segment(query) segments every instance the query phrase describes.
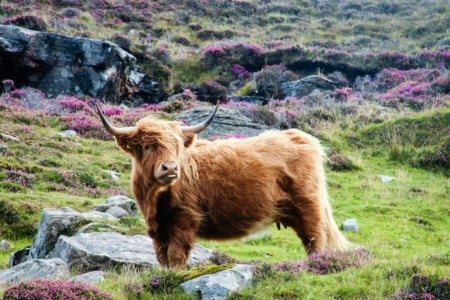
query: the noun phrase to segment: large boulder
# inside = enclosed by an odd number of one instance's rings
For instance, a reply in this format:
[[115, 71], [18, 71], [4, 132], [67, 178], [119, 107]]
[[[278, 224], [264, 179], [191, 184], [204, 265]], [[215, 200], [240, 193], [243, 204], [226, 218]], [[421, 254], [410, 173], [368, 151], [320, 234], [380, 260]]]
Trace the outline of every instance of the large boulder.
[[81, 96], [91, 96], [115, 103], [130, 99], [134, 93], [140, 95], [142, 101], [151, 102], [153, 97], [160, 99], [166, 95], [159, 87], [158, 83], [153, 81], [147, 76], [137, 72], [136, 58], [115, 44], [104, 40], [75, 37], [54, 33], [35, 31], [12, 25], [0, 25], [0, 80], [11, 79], [19, 86], [30, 86], [42, 90], [51, 98], [61, 94]]
[[63, 208], [59, 209], [45, 208], [42, 213], [38, 227], [38, 231], [31, 247], [29, 254], [29, 259], [44, 258], [53, 250], [59, 236], [63, 234], [69, 235], [76, 232], [84, 218], [83, 218], [82, 214], [70, 208]]
[[36, 259], [25, 262], [8, 269], [0, 271], [0, 285], [6, 285], [23, 282], [28, 280], [39, 279], [48, 279], [61, 278], [65, 279], [70, 276], [69, 269], [66, 263], [60, 259], [56, 258], [51, 259]]
[[[128, 236], [113, 232], [96, 232], [92, 233], [83, 233], [72, 236], [60, 236], [52, 253], [52, 257], [59, 258], [66, 262], [69, 266], [79, 270], [99, 270], [112, 267], [127, 265], [139, 267], [147, 267], [159, 265], [157, 261], [152, 241], [148, 236], [140, 235]], [[212, 254], [211, 251], [196, 244], [189, 257], [188, 264], [193, 265], [209, 261]]]

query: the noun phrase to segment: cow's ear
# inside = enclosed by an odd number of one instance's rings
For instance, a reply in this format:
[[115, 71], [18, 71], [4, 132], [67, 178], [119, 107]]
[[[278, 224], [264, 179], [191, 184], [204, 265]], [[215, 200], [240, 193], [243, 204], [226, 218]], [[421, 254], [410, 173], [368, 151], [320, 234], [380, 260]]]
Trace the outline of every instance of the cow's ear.
[[137, 154], [137, 150], [135, 146], [132, 145], [130, 139], [128, 138], [120, 137], [116, 137], [116, 141], [118, 146], [124, 151], [129, 154], [134, 156]]
[[197, 138], [197, 134], [189, 132], [184, 132], [183, 135], [184, 142], [184, 146], [187, 148], [194, 144]]

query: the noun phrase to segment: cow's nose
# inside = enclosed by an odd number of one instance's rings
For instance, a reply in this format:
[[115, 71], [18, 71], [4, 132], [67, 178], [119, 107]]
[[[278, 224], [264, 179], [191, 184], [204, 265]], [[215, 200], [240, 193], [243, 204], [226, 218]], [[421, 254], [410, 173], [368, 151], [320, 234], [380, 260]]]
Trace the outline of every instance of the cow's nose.
[[178, 167], [176, 163], [172, 161], [170, 161], [162, 163], [161, 168], [163, 172], [168, 173], [173, 173], [177, 171], [178, 169]]

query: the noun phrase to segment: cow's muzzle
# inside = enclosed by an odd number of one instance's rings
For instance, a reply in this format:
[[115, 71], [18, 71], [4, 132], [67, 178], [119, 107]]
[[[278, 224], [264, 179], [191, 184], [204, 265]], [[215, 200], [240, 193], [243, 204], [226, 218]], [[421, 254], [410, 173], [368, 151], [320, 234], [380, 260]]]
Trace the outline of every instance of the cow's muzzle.
[[176, 162], [172, 161], [168, 161], [160, 164], [156, 171], [156, 172], [155, 176], [157, 181], [164, 185], [168, 185], [173, 183], [176, 179], [178, 179], [180, 174], [179, 169], [179, 168]]

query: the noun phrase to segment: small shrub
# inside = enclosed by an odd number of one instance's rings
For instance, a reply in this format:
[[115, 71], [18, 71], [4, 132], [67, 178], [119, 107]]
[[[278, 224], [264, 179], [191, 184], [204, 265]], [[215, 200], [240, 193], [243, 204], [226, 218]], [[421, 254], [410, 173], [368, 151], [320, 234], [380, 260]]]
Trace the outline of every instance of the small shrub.
[[162, 110], [167, 113], [170, 113], [179, 112], [182, 110], [183, 106], [182, 101], [178, 100], [174, 100], [174, 101], [168, 103], [162, 107]]
[[183, 280], [177, 273], [168, 271], [170, 272], [164, 272], [164, 274], [158, 275], [152, 275], [148, 281], [144, 284], [144, 288], [151, 293], [156, 293], [167, 294], [172, 292], [179, 287]]
[[2, 79], [2, 84], [3, 92], [5, 92], [5, 93], [9, 92], [15, 88], [15, 84], [13, 80], [9, 79], [4, 79], [3, 81]]
[[410, 283], [408, 287], [401, 290], [391, 297], [392, 300], [401, 300], [405, 299], [412, 300], [425, 300], [450, 299], [450, 284], [448, 279], [444, 278], [440, 279], [435, 276], [426, 276], [422, 274], [415, 274], [411, 279]]
[[236, 263], [236, 260], [228, 255], [224, 253], [216, 251], [214, 251], [209, 259], [213, 264], [220, 265], [228, 264], [232, 263]]
[[265, 263], [260, 263], [255, 265], [253, 268], [253, 283], [256, 283], [274, 275], [277, 271], [279, 271], [277, 266], [272, 265], [274, 264], [267, 263], [263, 262]]
[[235, 94], [239, 96], [247, 96], [253, 94], [254, 94], [257, 89], [256, 82], [252, 80], [251, 80], [247, 82], [242, 86], [235, 91]]
[[35, 176], [32, 174], [27, 173], [20, 171], [15, 170], [11, 170], [6, 172], [6, 178], [10, 181], [20, 185], [24, 187], [31, 187], [33, 184], [35, 180]]
[[75, 282], [71, 282], [60, 280], [37, 279], [30, 281], [21, 283], [5, 290], [3, 298], [5, 300], [26, 300], [30, 299], [49, 300], [59, 299], [72, 300], [107, 300], [112, 299], [111, 295], [85, 283]]
[[144, 284], [136, 282], [129, 282], [125, 284], [125, 292], [126, 292], [132, 296], [140, 298], [141, 297], [144, 295]]
[[425, 149], [419, 152], [415, 157], [410, 160], [414, 166], [420, 167], [431, 170], [440, 170], [444, 172], [448, 177], [450, 174], [450, 138], [447, 143], [443, 143], [441, 146], [436, 149]]
[[239, 79], [243, 78], [247, 78], [251, 76], [251, 73], [244, 67], [238, 64], [233, 64], [231, 67], [231, 72]]
[[340, 153], [339, 153], [334, 152], [329, 155], [329, 160], [328, 164], [331, 170], [336, 171], [350, 171], [356, 169], [356, 167], [350, 159], [344, 155]]
[[267, 98], [283, 99], [282, 98], [281, 84], [285, 82], [297, 80], [297, 76], [293, 72], [289, 70], [283, 65], [272, 65], [265, 67], [260, 71], [255, 74], [255, 79], [258, 91], [263, 94]]
[[226, 101], [226, 95], [227, 91], [226, 87], [217, 82], [213, 80], [207, 80], [203, 82], [200, 85], [197, 89], [198, 100], [203, 101], [215, 103], [217, 101], [222, 101], [222, 102]]

